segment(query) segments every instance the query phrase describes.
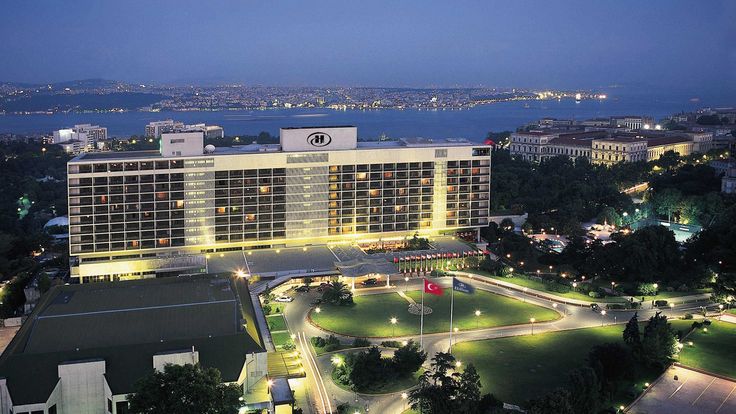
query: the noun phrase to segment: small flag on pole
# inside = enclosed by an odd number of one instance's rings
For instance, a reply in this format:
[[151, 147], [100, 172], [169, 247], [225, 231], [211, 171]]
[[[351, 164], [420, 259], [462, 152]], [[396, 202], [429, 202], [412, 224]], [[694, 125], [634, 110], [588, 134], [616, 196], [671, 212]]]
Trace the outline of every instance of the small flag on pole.
[[431, 294], [440, 296], [443, 295], [443, 288], [438, 285], [426, 279], [424, 279], [424, 292]]
[[453, 278], [453, 290], [468, 294], [470, 294], [474, 293], [474, 287], [469, 284], [461, 281], [455, 278]]

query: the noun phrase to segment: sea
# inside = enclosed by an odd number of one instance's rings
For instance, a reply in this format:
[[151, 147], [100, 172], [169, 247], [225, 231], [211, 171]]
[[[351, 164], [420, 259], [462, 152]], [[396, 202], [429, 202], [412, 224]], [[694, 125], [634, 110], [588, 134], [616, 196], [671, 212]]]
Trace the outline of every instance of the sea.
[[125, 137], [144, 134], [145, 125], [152, 121], [171, 119], [182, 121], [188, 124], [203, 123], [222, 126], [227, 136], [256, 135], [264, 131], [276, 136], [282, 127], [357, 125], [361, 139], [416, 137], [437, 138], [466, 138], [473, 141], [482, 141], [489, 132], [512, 130], [545, 117], [580, 120], [620, 115], [647, 115], [659, 120], [677, 112], [694, 110], [704, 107], [736, 106], [736, 97], [729, 103], [724, 97], [704, 98], [686, 94], [652, 94], [615, 90], [609, 92], [606, 99], [576, 101], [571, 99], [536, 101], [516, 101], [491, 104], [462, 109], [404, 109], [336, 110], [322, 108], [207, 111], [144, 112], [140, 111], [91, 113], [68, 113], [20, 115], [8, 114], [0, 116], [0, 133], [45, 133], [83, 123], [89, 123], [107, 127], [109, 137]]

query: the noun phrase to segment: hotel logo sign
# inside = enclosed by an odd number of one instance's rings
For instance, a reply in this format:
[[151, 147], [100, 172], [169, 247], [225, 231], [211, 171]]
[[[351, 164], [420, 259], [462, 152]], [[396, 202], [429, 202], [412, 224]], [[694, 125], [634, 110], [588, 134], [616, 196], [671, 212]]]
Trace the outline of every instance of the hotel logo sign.
[[330, 144], [332, 140], [329, 134], [322, 132], [314, 132], [307, 137], [307, 142], [311, 145], [315, 147], [324, 147]]

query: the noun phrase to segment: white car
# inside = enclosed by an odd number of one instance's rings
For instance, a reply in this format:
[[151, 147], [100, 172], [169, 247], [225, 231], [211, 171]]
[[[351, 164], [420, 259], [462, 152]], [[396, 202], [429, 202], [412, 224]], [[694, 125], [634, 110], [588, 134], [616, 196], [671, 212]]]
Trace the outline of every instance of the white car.
[[275, 302], [292, 302], [293, 300], [293, 298], [288, 296], [279, 296], [274, 299]]

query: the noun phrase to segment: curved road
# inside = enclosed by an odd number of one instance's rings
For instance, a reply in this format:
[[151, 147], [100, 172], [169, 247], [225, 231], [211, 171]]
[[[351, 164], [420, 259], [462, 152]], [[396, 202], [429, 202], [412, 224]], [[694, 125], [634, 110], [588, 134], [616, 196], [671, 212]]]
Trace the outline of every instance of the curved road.
[[[307, 373], [307, 380], [311, 408], [314, 413], [323, 414], [336, 410], [337, 405], [345, 402], [369, 412], [393, 414], [403, 412], [406, 408], [406, 401], [401, 398], [401, 392], [384, 395], [364, 395], [346, 391], [336, 386], [331, 379], [332, 366], [329, 354], [317, 357], [308, 341], [313, 336], [325, 336], [329, 334], [308, 322], [307, 316], [312, 307], [311, 303], [321, 295], [314, 290], [310, 292], [297, 294], [294, 301], [286, 306], [284, 313], [290, 331], [298, 336], [297, 342]], [[476, 288], [556, 310], [564, 316], [555, 321], [534, 324], [534, 334], [539, 333], [599, 326], [603, 324], [626, 323], [636, 311], [608, 311], [605, 317], [587, 307], [562, 304], [530, 295], [523, 292], [481, 282], [485, 277], [474, 276], [473, 280], [465, 279]], [[453, 343], [469, 341], [531, 334], [531, 324], [509, 326], [457, 332], [453, 334]], [[428, 355], [428, 361], [437, 352], [449, 350], [449, 333], [424, 334], [424, 348]], [[396, 286], [356, 289], [355, 296], [395, 292], [404, 288], [404, 284], [402, 280]], [[682, 304], [662, 311], [668, 316], [673, 317], [699, 309], [699, 304]], [[645, 320], [656, 313], [658, 309], [638, 309], [640, 320]], [[422, 289], [421, 278], [415, 278], [408, 282], [410, 290]], [[451, 278], [434, 279], [445, 288], [450, 288]], [[352, 342], [353, 337], [335, 335], [343, 342]], [[416, 336], [389, 338], [400, 341], [412, 339], [417, 340]], [[372, 338], [370, 343], [377, 344], [388, 338]]]

